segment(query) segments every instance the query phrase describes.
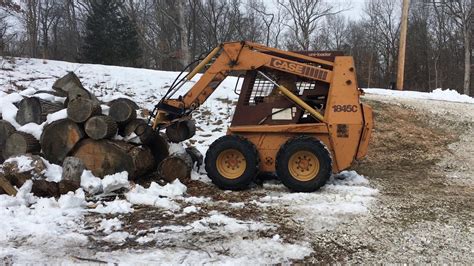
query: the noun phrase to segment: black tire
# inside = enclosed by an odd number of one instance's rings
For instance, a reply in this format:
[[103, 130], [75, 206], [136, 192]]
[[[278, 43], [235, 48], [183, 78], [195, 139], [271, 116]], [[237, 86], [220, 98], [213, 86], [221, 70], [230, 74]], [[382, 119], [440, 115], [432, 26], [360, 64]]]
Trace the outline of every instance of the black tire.
[[[209, 177], [215, 185], [224, 190], [242, 190], [247, 188], [257, 175], [259, 170], [259, 157], [255, 145], [243, 137], [235, 135], [226, 135], [213, 142], [206, 153], [205, 164], [205, 168]], [[243, 170], [242, 174], [232, 178], [226, 177], [218, 167], [218, 158], [222, 164], [222, 158], [218, 157], [224, 155], [224, 152], [228, 152], [232, 150], [237, 150], [245, 159], [245, 167]]]
[[[276, 171], [279, 178], [286, 187], [295, 192], [312, 192], [317, 190], [324, 185], [330, 177], [332, 172], [332, 162], [330, 154], [323, 143], [316, 139], [308, 136], [298, 136], [287, 141], [280, 149], [277, 154], [276, 161]], [[316, 157], [310, 157], [313, 159], [317, 159], [319, 163], [319, 170], [317, 167], [313, 168], [314, 173], [309, 169], [308, 177], [303, 180], [293, 175], [295, 167], [290, 170], [290, 160], [293, 155], [298, 156], [298, 154], [312, 154]], [[312, 167], [311, 160], [307, 161], [305, 156], [304, 163], [308, 165], [305, 165], [305, 171], [308, 167]], [[300, 164], [298, 163], [296, 167], [300, 170]]]

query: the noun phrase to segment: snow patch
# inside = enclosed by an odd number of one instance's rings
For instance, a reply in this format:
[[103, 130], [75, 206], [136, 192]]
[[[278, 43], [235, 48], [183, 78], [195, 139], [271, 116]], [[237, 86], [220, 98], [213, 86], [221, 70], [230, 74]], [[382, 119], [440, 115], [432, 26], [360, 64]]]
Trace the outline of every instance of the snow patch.
[[457, 91], [448, 89], [444, 90], [440, 89], [435, 89], [434, 91], [430, 92], [406, 91], [391, 90], [383, 89], [370, 88], [368, 89], [363, 89], [365, 93], [372, 94], [390, 96], [407, 99], [416, 99], [437, 100], [454, 102], [469, 103], [474, 103], [474, 98], [467, 95], [458, 93]]
[[115, 200], [110, 202], [106, 202], [98, 204], [96, 208], [89, 212], [93, 212], [105, 214], [120, 214], [133, 212], [132, 204], [129, 202], [124, 200], [120, 200], [116, 198]]
[[176, 211], [180, 209], [179, 205], [171, 200], [171, 199], [183, 196], [186, 191], [186, 186], [182, 184], [179, 180], [176, 180], [172, 183], [166, 184], [165, 186], [161, 186], [154, 182], [151, 183], [149, 188], [147, 189], [139, 185], [137, 185], [125, 194], [128, 201], [134, 204], [149, 205], [158, 207], [174, 211]]
[[103, 192], [106, 194], [119, 189], [122, 188], [128, 188], [129, 186], [128, 176], [128, 172], [125, 171], [111, 175], [106, 175], [102, 180], [102, 184]]

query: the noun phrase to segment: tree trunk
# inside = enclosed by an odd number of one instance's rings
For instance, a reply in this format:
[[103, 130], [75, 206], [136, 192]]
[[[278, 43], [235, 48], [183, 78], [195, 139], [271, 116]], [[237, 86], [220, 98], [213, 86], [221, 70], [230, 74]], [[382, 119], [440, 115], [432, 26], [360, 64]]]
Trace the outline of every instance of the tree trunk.
[[78, 142], [82, 139], [85, 135], [83, 131], [77, 124], [70, 120], [66, 119], [62, 119], [54, 122], [46, 126], [45, 127], [41, 136], [41, 140], [40, 140], [44, 156], [48, 160], [53, 163], [57, 164], [61, 163]]
[[119, 125], [125, 125], [137, 117], [136, 110], [137, 110], [136, 105], [137, 107], [136, 103], [133, 102], [128, 99], [118, 99], [113, 101], [110, 105], [109, 114]]
[[100, 104], [96, 101], [89, 99], [81, 97], [76, 97], [78, 98], [73, 99], [68, 103], [67, 112], [68, 118], [77, 123], [83, 123], [93, 116], [101, 114], [101, 109]]
[[16, 131], [14, 127], [8, 122], [4, 120], [0, 120], [0, 163], [3, 163], [4, 159], [3, 155], [3, 151], [5, 147], [6, 139]]
[[90, 170], [96, 176], [101, 177], [123, 171], [127, 171], [130, 178], [136, 178], [148, 173], [154, 169], [155, 165], [154, 159], [149, 149], [143, 146], [139, 147], [122, 141], [100, 140], [85, 139], [78, 144], [77, 147], [73, 153], [73, 156], [81, 159], [84, 163], [86, 168]]
[[21, 125], [24, 125], [29, 123], [33, 123], [40, 124], [46, 120], [47, 115], [64, 109], [63, 104], [61, 103], [57, 103], [49, 102], [45, 100], [34, 97], [26, 98], [21, 100], [18, 106], [18, 109], [16, 117], [17, 122]]
[[41, 149], [39, 141], [35, 137], [30, 134], [22, 132], [15, 132], [7, 138], [5, 145], [4, 154], [5, 158], [8, 158], [12, 156], [26, 154], [30, 153], [33, 154], [38, 154]]
[[470, 96], [470, 81], [471, 61], [471, 57], [470, 36], [470, 31], [469, 26], [466, 24], [471, 22], [465, 22], [463, 28], [464, 34], [464, 75], [463, 92], [465, 95]]
[[176, 153], [178, 154], [173, 154], [167, 157], [159, 164], [158, 168], [158, 172], [161, 178], [167, 182], [171, 182], [177, 179], [184, 181], [190, 179], [192, 167], [193, 167], [193, 161], [191, 157], [188, 153]]
[[85, 124], [85, 131], [88, 136], [93, 139], [97, 140], [110, 138], [114, 136], [117, 132], [117, 125], [114, 120], [110, 117], [101, 115], [102, 116], [96, 116], [89, 118]]

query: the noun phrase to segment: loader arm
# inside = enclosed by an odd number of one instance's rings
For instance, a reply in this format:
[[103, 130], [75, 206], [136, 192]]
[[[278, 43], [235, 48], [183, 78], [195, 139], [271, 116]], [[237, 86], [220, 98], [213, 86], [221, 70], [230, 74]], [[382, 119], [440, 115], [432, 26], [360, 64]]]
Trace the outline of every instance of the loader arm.
[[[277, 70], [301, 77], [308, 78], [326, 83], [330, 83], [332, 79], [332, 74], [333, 62], [311, 57], [296, 53], [279, 50], [249, 42], [230, 42], [222, 44], [216, 48], [205, 58], [199, 63], [197, 67], [186, 75], [182, 82], [176, 85], [173, 92], [163, 98], [157, 106], [157, 111], [154, 115], [154, 119], [153, 128], [164, 127], [172, 124], [175, 121], [179, 121], [184, 119], [194, 110], [204, 103], [220, 84], [231, 72], [236, 71], [258, 70], [263, 67]], [[284, 87], [275, 84], [281, 92], [300, 107], [307, 111], [314, 117], [320, 121], [324, 122], [323, 116], [306, 104], [291, 92]], [[185, 82], [189, 81], [215, 58], [215, 60], [191, 89], [185, 94], [176, 99], [170, 98]], [[298, 62], [303, 60], [305, 63]]]

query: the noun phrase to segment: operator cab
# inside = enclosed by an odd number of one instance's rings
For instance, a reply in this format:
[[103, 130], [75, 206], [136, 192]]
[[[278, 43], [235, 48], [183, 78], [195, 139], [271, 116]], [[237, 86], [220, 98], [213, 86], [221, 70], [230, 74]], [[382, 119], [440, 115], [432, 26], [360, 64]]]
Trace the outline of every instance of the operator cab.
[[[280, 93], [274, 84], [259, 74], [257, 70], [247, 71], [242, 75], [244, 78], [240, 92], [240, 96], [235, 111], [231, 126], [256, 125], [267, 125], [311, 123], [318, 122], [306, 112], [305, 112], [289, 99]], [[268, 68], [258, 69], [270, 77], [280, 85], [285, 87], [312, 107], [324, 114], [330, 84], [307, 78]], [[305, 51], [297, 53], [324, 60], [334, 62], [335, 56], [343, 55], [343, 53], [330, 51], [326, 52], [313, 52]], [[308, 62], [302, 61], [302, 63], [308, 64]], [[287, 58], [293, 60], [295, 58]]]

